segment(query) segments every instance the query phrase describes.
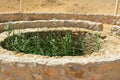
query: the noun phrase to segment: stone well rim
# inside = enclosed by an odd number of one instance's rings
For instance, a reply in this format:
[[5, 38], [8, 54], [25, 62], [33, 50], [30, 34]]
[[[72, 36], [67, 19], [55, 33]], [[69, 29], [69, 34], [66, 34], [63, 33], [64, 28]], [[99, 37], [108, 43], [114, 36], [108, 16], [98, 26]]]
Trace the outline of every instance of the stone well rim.
[[[55, 57], [51, 57], [38, 55], [28, 54], [18, 53], [14, 51], [9, 51], [5, 49], [3, 49], [0, 45], [0, 61], [15, 62], [33, 62], [41, 64], [52, 65], [57, 65], [69, 63], [77, 63], [84, 64], [93, 63], [97, 62], [95, 63], [100, 63], [104, 62], [111, 61], [119, 60], [120, 58], [120, 52], [116, 54], [105, 54], [97, 56], [93, 55], [79, 56], [71, 56]], [[0, 34], [0, 41], [4, 40], [6, 37], [5, 33], [7, 32], [4, 32]], [[33, 30], [30, 31], [36, 32], [34, 31], [40, 29], [43, 30], [40, 28], [35, 28], [35, 30], [31, 29]], [[31, 28], [26, 28], [28, 29], [24, 29], [24, 31], [28, 31], [28, 33]], [[90, 31], [93, 32], [99, 32], [97, 31]], [[43, 28], [44, 31], [46, 28]], [[81, 29], [79, 30], [83, 30], [85, 29]], [[91, 30], [87, 30], [85, 31], [89, 31]], [[54, 27], [53, 30], [55, 29]]]

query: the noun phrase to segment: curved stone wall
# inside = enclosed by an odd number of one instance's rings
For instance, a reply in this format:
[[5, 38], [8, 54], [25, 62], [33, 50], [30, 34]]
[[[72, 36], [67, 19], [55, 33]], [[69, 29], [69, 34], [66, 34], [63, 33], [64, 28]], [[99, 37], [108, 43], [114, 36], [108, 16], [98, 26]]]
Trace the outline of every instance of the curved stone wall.
[[108, 15], [94, 14], [88, 14], [74, 13], [1, 13], [0, 16], [0, 22], [16, 21], [23, 20], [21, 21], [26, 21], [41, 20], [49, 20], [54, 19], [61, 20], [59, 19], [64, 20], [86, 20], [95, 22], [99, 22], [103, 23], [112, 24], [120, 25], [120, 17], [119, 15], [115, 16], [117, 15]]
[[[59, 57], [54, 57], [42, 56], [13, 52], [15, 51], [8, 51], [0, 47], [0, 80], [120, 80], [120, 44], [120, 40], [118, 36], [117, 37], [112, 35], [106, 36], [108, 35], [101, 36], [104, 38], [105, 45], [104, 43], [104, 48], [99, 51], [101, 52], [96, 53], [96, 52], [90, 55], [83, 56], [69, 57], [71, 56]], [[50, 28], [52, 26], [56, 27], [56, 24], [60, 26], [61, 27], [66, 27], [70, 26], [75, 27], [79, 27], [88, 28], [87, 26], [92, 24], [93, 26], [92, 28], [96, 26], [96, 25], [100, 26], [92, 30], [103, 30], [102, 23], [112, 24], [117, 24], [118, 26], [119, 22], [120, 16], [108, 15], [88, 14], [77, 14], [57, 13], [16, 13], [2, 14], [1, 12], [0, 17], [0, 31], [4, 31], [4, 28], [8, 23], [6, 22], [11, 21], [16, 21], [14, 22], [8, 22], [12, 27], [17, 29], [22, 28], [44, 27], [48, 27]], [[0, 35], [0, 41], [4, 40], [7, 37], [5, 32], [2, 33]], [[27, 31], [34, 30], [32, 29], [24, 29]], [[42, 31], [42, 28], [38, 29]], [[90, 20], [88, 21], [83, 21], [85, 20]], [[97, 23], [97, 22], [101, 22], [101, 23]]]
[[[120, 51], [119, 49], [120, 45], [120, 40], [113, 36], [109, 36], [104, 40], [106, 45], [106, 43], [113, 43], [111, 44], [107, 44], [107, 46], [105, 46], [105, 50], [106, 51], [102, 50], [98, 53], [95, 53], [91, 55], [81, 56], [77, 56], [71, 57], [73, 56], [57, 57], [52, 57], [36, 55], [29, 54], [19, 53], [12, 51], [7, 51], [7, 50], [0, 47], [0, 80], [120, 80], [120, 75], [119, 77], [120, 71]], [[30, 32], [39, 31], [37, 30], [43, 31], [51, 28], [38, 28], [40, 29], [34, 28], [36, 29], [30, 28], [32, 29], [24, 29], [23, 32]], [[6, 34], [8, 32], [4, 32], [0, 34], [0, 41], [2, 41], [7, 37]], [[113, 52], [112, 49], [116, 49], [117, 50]], [[18, 33], [20, 31], [18, 30], [17, 30]], [[112, 47], [109, 46], [113, 45], [112, 46]], [[55, 29], [54, 27], [53, 30]], [[63, 28], [58, 28], [61, 29]], [[69, 28], [64, 28], [67, 29]], [[16, 30], [15, 32], [16, 34]], [[113, 42], [114, 40], [114, 44]]]
[[[0, 80], [120, 80], [120, 75], [119, 77], [120, 71], [120, 60], [109, 61], [109, 58], [108, 61], [100, 61], [92, 62], [94, 61], [87, 63], [87, 61], [88, 59], [92, 59], [92, 58], [85, 59], [84, 57], [83, 59], [77, 58], [75, 60], [75, 57], [71, 59], [66, 58], [58, 59], [48, 58], [50, 59], [44, 58], [37, 58], [37, 60], [34, 56], [34, 59], [30, 57], [29, 58], [23, 57], [25, 58], [18, 57], [20, 56], [16, 57], [15, 55], [5, 55], [5, 53], [4, 51], [4, 55], [1, 55], [0, 57], [3, 56], [3, 57], [1, 58], [5, 58], [5, 56], [9, 56], [8, 57], [13, 59], [11, 60], [4, 59], [0, 61]], [[106, 55], [105, 57], [107, 57]], [[82, 63], [83, 62], [85, 63]]]
[[103, 24], [102, 23], [94, 22], [83, 20], [37, 20], [33, 21], [20, 21], [5, 23], [0, 23], [0, 32], [4, 31], [6, 26], [8, 25], [12, 27], [14, 29], [30, 28], [38, 28], [47, 27], [51, 28], [52, 27], [57, 27], [55, 28], [60, 27], [73, 27], [84, 28], [89, 30], [93, 30], [102, 31], [103, 29]]

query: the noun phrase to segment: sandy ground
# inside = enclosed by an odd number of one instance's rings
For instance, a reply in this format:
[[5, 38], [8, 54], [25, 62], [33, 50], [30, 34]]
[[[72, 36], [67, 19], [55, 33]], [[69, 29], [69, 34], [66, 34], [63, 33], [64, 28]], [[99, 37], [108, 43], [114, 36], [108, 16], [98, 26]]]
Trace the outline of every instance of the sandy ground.
[[[115, 0], [22, 0], [23, 12], [65, 12], [80, 13], [93, 13], [108, 14], [113, 14], [114, 12], [115, 4]], [[20, 5], [19, 7], [20, 0], [0, 0], [0, 12], [19, 12], [20, 10]], [[120, 10], [119, 8], [119, 12], [120, 14]]]

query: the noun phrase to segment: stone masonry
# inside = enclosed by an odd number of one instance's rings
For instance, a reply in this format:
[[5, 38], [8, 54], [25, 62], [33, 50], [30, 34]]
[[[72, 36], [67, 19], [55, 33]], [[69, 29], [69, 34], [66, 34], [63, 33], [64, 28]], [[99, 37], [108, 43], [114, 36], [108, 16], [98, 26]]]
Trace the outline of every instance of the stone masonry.
[[[98, 52], [94, 52], [93, 54], [84, 56], [67, 56], [61, 57], [55, 56], [57, 57], [52, 57], [37, 55], [28, 54], [20, 53], [13, 51], [9, 51], [5, 49], [3, 49], [0, 45], [0, 80], [120, 80], [120, 40], [119, 36], [109, 35], [105, 35], [104, 37], [103, 35], [103, 40], [104, 44], [101, 46], [105, 46]], [[89, 14], [83, 14], [63, 13], [8, 13], [0, 13], [0, 42], [4, 40], [7, 36], [6, 35], [5, 29], [6, 25], [10, 24], [11, 25], [13, 29], [20, 29], [25, 28], [26, 31], [34, 31], [33, 27], [37, 30], [36, 28], [41, 28], [38, 30], [42, 30], [42, 28], [46, 28], [67, 27], [88, 28], [86, 29], [93, 30], [102, 31], [103, 29], [103, 23], [108, 24], [113, 24], [118, 26], [114, 26], [111, 30], [111, 32], [119, 35], [119, 26], [120, 16], [110, 15]]]
[[[119, 77], [120, 71], [120, 51], [119, 49], [120, 45], [118, 45], [120, 42], [120, 40], [115, 37], [109, 36], [111, 37], [106, 38], [105, 41], [107, 43], [113, 43], [105, 47], [106, 48], [104, 52], [104, 50], [101, 50], [100, 54], [99, 52], [97, 56], [95, 52], [93, 55], [85, 56], [74, 56], [56, 57], [52, 57], [37, 55], [28, 54], [13, 52], [15, 51], [7, 51], [7, 50], [0, 47], [0, 80], [120, 80], [120, 75]], [[35, 29], [31, 28], [33, 29], [26, 29], [23, 31], [27, 32], [31, 31], [33, 32], [39, 30], [44, 31], [47, 29], [45, 28]], [[0, 41], [3, 41], [7, 36], [6, 37], [6, 32], [4, 32], [0, 34]], [[116, 49], [116, 51], [111, 51], [111, 49]], [[79, 29], [78, 27], [75, 31], [78, 29]], [[61, 28], [60, 28], [58, 29], [63, 29]], [[67, 28], [66, 28], [64, 29], [69, 29]], [[55, 29], [54, 27], [53, 30]], [[19, 31], [18, 29], [17, 31]], [[114, 41], [114, 43], [112, 42]], [[108, 40], [110, 41], [107, 41]], [[111, 46], [113, 47], [110, 47]], [[103, 55], [100, 55], [101, 54]]]
[[20, 21], [14, 22], [4, 23], [0, 23], [0, 30], [3, 31], [4, 31], [6, 26], [9, 25], [14, 29], [30, 28], [36, 28], [49, 27], [49, 28], [53, 27], [57, 28], [58, 27], [74, 27], [83, 28], [87, 29], [92, 30], [102, 31], [103, 30], [103, 26], [102, 23], [97, 22], [93, 22], [84, 20], [38, 20], [36, 21]]
[[1, 24], [2, 22], [17, 21], [26, 21], [41, 20], [50, 20], [54, 19], [59, 20], [86, 20], [95, 22], [99, 22], [109, 24], [120, 25], [118, 24], [120, 21], [120, 17], [118, 14], [117, 16], [113, 15], [106, 15], [102, 14], [104, 15], [98, 14], [88, 14], [74, 13], [0, 13], [0, 20]]

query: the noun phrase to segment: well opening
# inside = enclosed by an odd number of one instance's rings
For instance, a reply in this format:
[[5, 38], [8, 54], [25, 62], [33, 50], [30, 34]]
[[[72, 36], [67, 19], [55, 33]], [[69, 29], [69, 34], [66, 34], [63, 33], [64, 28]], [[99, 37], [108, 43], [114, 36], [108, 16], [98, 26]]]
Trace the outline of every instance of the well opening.
[[99, 51], [100, 47], [100, 33], [97, 32], [93, 33], [88, 30], [77, 29], [77, 30], [71, 29], [69, 28], [64, 30], [64, 29], [59, 30], [61, 29], [54, 28], [56, 29], [51, 29], [44, 31], [26, 32], [22, 32], [24, 33], [18, 32], [16, 35], [13, 30], [13, 32], [9, 33], [11, 31], [8, 31], [8, 33], [7, 38], [3, 41], [1, 42], [1, 46], [6, 49], [9, 50], [13, 51], [22, 52], [28, 54], [37, 54], [45, 56], [81, 56], [86, 54], [90, 54], [96, 51]]

